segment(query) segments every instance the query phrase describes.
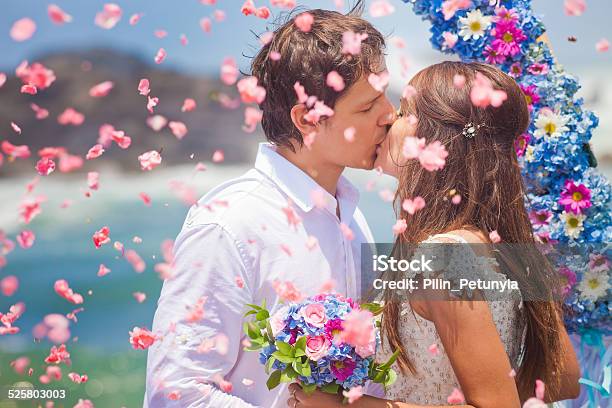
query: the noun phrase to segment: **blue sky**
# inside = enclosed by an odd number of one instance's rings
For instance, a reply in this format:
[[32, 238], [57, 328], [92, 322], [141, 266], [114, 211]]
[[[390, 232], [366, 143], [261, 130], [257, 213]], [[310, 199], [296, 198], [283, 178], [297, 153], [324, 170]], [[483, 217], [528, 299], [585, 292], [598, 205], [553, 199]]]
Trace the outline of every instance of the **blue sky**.
[[[226, 56], [235, 56], [243, 70], [248, 67], [248, 59], [241, 54], [251, 54], [257, 43], [250, 31], [262, 32], [266, 29], [265, 22], [252, 16], [242, 16], [239, 11], [242, 0], [218, 0], [216, 6], [204, 6], [197, 0], [114, 0], [123, 8], [124, 16], [117, 26], [111, 30], [105, 30], [93, 24], [94, 16], [103, 6], [104, 0], [3, 0], [3, 10], [0, 14], [0, 71], [11, 72], [24, 58], [33, 61], [43, 53], [71, 49], [82, 49], [99, 46], [123, 50], [139, 55], [151, 63], [158, 48], [163, 46], [169, 54], [163, 65], [187, 72], [202, 74], [209, 73], [217, 74], [222, 59]], [[562, 0], [533, 0], [534, 9], [541, 14], [547, 27], [557, 56], [570, 72], [574, 69], [582, 71], [587, 67], [612, 67], [612, 52], [601, 54], [594, 50], [594, 43], [604, 36], [612, 40], [612, 28], [610, 21], [612, 6], [608, 0], [589, 0], [587, 12], [582, 17], [567, 17], [562, 12]], [[397, 9], [393, 15], [381, 18], [372, 18], [366, 15], [385, 35], [393, 33], [403, 37], [408, 42], [408, 53], [416, 69], [442, 58], [430, 48], [428, 40], [428, 25], [412, 14], [410, 7], [399, 0], [389, 0]], [[13, 42], [8, 33], [13, 22], [22, 17], [31, 17], [39, 27], [31, 39], [22, 43]], [[52, 1], [74, 17], [73, 22], [59, 27], [51, 23], [47, 16], [47, 6]], [[201, 17], [211, 16], [215, 8], [225, 10], [228, 18], [222, 23], [213, 23], [212, 34], [206, 34], [198, 27]], [[334, 0], [298, 0], [299, 4], [312, 8], [334, 8]], [[128, 25], [129, 16], [138, 12], [145, 13], [137, 26]], [[390, 47], [389, 64], [392, 70], [398, 55], [396, 49]], [[152, 34], [157, 29], [164, 29], [170, 34], [162, 40]], [[190, 41], [188, 46], [180, 46], [179, 35], [185, 33]], [[574, 35], [579, 39], [575, 45], [567, 41], [567, 35]], [[257, 5], [269, 5], [269, 0], [256, 0]], [[270, 8], [277, 14], [279, 8]]]

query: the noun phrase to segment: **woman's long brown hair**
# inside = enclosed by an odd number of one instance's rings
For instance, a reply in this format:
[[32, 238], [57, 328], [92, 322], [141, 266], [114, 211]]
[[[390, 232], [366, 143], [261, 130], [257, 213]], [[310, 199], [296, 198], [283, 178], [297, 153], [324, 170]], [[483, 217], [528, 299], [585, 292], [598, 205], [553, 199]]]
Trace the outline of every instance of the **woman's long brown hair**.
[[[415, 160], [411, 160], [401, 167], [395, 203], [400, 218], [408, 219], [406, 230], [398, 237], [395, 245], [419, 243], [431, 235], [465, 228], [481, 231], [486, 235], [495, 229], [506, 243], [535, 244], [532, 227], [524, 204], [525, 190], [514, 146], [515, 139], [527, 130], [529, 123], [529, 112], [524, 95], [514, 80], [493, 66], [479, 63], [443, 62], [420, 71], [409, 83], [416, 88], [416, 95], [407, 100], [403, 99], [401, 109], [404, 115], [414, 114], [418, 120], [415, 136], [426, 139], [427, 143], [439, 140], [449, 152], [444, 169], [428, 172]], [[524, 301], [526, 334], [521, 364], [516, 375], [517, 386], [522, 402], [532, 396], [536, 378], [546, 382], [547, 391], [556, 392], [560, 386], [559, 377], [562, 367], [560, 333], [563, 324], [561, 304], [547, 297], [550, 301]], [[518, 281], [524, 300], [529, 294], [530, 288], [545, 286], [554, 273], [543, 255], [538, 259], [525, 260], [496, 254], [500, 267], [504, 267], [510, 278]], [[416, 370], [406, 351], [412, 344], [402, 344], [398, 329], [401, 303], [385, 295], [386, 302], [383, 317], [383, 332], [392, 348], [401, 350], [398, 363], [403, 373], [408, 370], [415, 374]], [[506, 92], [507, 98], [500, 107], [478, 108], [471, 103], [470, 93], [477, 72], [490, 80], [495, 88]], [[427, 206], [413, 215], [409, 215], [397, 204], [418, 195], [424, 198]], [[463, 127], [469, 122], [485, 125], [474, 138], [469, 139], [462, 135]], [[462, 196], [458, 205], [452, 203], [448, 194], [452, 189]], [[466, 79], [464, 87], [454, 86], [454, 75], [463, 75]], [[541, 266], [536, 271], [527, 269], [528, 264]]]

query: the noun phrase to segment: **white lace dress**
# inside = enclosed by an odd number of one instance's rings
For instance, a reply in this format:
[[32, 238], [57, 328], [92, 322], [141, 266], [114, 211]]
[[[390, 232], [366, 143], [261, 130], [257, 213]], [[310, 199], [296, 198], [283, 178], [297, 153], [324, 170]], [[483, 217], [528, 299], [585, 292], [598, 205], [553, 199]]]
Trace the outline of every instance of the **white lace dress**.
[[[398, 374], [397, 380], [387, 391], [385, 398], [410, 403], [429, 405], [447, 405], [447, 398], [455, 388], [461, 389], [435, 327], [434, 323], [423, 318], [416, 313], [412, 313], [410, 304], [406, 302], [398, 323], [398, 328], [402, 343], [407, 345], [407, 352], [417, 371], [416, 377], [409, 372], [405, 376], [395, 367]], [[488, 300], [493, 319], [512, 366], [517, 372], [525, 334], [522, 316], [522, 300], [519, 296], [512, 300]], [[475, 278], [474, 274], [481, 276], [502, 275], [485, 266], [491, 262], [488, 258], [478, 257], [468, 245], [460, 245], [464, 249], [468, 249], [471, 254], [465, 255], [456, 260], [456, 265], [461, 267], [460, 277]], [[438, 234], [427, 239], [426, 243], [441, 242], [435, 238], [447, 238], [467, 244], [463, 237], [452, 234]], [[390, 355], [390, 348], [383, 335], [383, 348], [376, 356], [377, 361], [386, 361]], [[436, 344], [439, 350], [438, 354], [434, 355], [427, 350], [432, 344]]]

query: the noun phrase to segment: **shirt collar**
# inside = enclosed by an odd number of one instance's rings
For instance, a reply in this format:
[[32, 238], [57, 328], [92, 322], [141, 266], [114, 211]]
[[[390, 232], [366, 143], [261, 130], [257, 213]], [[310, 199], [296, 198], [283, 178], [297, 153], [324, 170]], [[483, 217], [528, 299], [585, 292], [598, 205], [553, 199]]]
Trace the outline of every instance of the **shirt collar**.
[[[316, 199], [312, 192], [318, 191], [325, 199], [325, 208], [335, 216], [338, 203], [336, 198], [326, 191], [312, 178], [302, 170], [276, 152], [275, 147], [268, 143], [260, 143], [254, 167], [273, 181], [293, 202], [297, 206], [306, 213], [315, 206]], [[340, 211], [343, 219], [352, 218], [359, 199], [359, 190], [347, 179], [341, 175], [338, 182], [336, 194], [340, 203]]]

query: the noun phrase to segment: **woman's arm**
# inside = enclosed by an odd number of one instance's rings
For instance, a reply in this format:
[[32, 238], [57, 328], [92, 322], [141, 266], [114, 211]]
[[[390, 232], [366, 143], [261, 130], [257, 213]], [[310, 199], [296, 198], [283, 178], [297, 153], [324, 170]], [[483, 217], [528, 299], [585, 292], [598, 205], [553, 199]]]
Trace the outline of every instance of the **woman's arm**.
[[[342, 402], [344, 398], [338, 394], [330, 394], [319, 391], [316, 391], [309, 395], [306, 395], [299, 385], [294, 383], [289, 386], [291, 397], [287, 403], [287, 408], [318, 408], [322, 407], [329, 408], [347, 408]], [[350, 408], [416, 408], [435, 407], [431, 405], [426, 406], [383, 399], [365, 395], [350, 404]], [[445, 405], [443, 406], [434, 406], [438, 408], [475, 408], [470, 405]]]

